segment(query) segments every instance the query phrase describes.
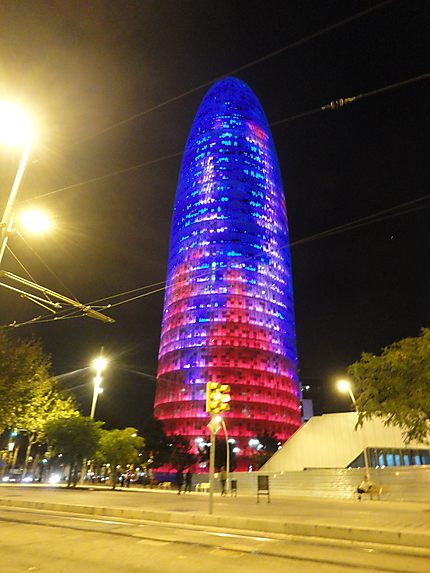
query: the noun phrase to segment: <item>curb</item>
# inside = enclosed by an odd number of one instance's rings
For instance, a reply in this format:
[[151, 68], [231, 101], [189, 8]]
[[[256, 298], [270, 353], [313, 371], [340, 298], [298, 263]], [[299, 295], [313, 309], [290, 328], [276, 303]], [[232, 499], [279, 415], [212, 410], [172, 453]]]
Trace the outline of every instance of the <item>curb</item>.
[[218, 527], [225, 530], [227, 518], [229, 529], [234, 529], [258, 532], [283, 534], [360, 542], [366, 542], [407, 547], [430, 549], [430, 533], [412, 532], [407, 532], [390, 529], [384, 529], [316, 524], [275, 521], [266, 519], [231, 516], [220, 516], [185, 513], [170, 511], [154, 511], [142, 509], [57, 503], [0, 498], [0, 506], [20, 508], [25, 508], [109, 517], [118, 517], [162, 522], [171, 524]]

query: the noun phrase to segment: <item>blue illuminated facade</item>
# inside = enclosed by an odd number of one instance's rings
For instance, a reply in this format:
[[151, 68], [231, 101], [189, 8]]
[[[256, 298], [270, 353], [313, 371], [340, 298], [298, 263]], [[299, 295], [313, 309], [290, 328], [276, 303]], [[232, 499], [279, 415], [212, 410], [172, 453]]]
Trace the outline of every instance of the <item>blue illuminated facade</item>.
[[244, 470], [255, 450], [248, 443], [265, 431], [274, 432], [281, 442], [285, 440], [300, 427], [299, 390], [287, 214], [276, 152], [266, 117], [256, 97], [246, 84], [235, 78], [226, 78], [216, 83], [205, 96], [193, 124], [185, 149], [174, 207], [159, 358], [155, 416], [163, 421], [167, 434], [182, 434], [198, 444], [207, 433], [208, 416], [205, 411], [205, 385], [208, 380], [231, 385], [231, 410], [226, 416], [230, 437], [234, 439], [239, 467]]

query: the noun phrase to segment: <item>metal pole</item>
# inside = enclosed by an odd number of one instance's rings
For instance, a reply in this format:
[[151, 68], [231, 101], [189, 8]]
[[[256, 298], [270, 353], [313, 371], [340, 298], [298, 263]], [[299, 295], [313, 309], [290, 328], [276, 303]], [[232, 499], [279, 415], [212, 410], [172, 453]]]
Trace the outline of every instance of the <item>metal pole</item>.
[[[97, 400], [101, 385], [102, 379], [101, 372], [102, 374], [102, 366], [98, 366], [94, 380], [93, 396], [91, 409], [90, 414], [90, 419], [94, 419]], [[100, 352], [100, 359], [103, 355], [103, 351], [104, 347], [102, 345]]]
[[[364, 458], [365, 470], [366, 475], [370, 478], [369, 467], [368, 454], [365, 439], [363, 425], [360, 430], [361, 432], [361, 439], [363, 447], [363, 454]], [[348, 391], [351, 399], [356, 412], [358, 417], [359, 413], [357, 406], [357, 403], [355, 397], [351, 388], [349, 386]]]
[[[90, 414], [90, 419], [94, 420], [96, 405], [100, 387], [102, 379], [101, 374], [101, 367], [97, 367], [96, 376], [93, 382], [94, 385], [92, 402]], [[80, 482], [81, 485], [84, 484], [85, 478], [87, 471], [87, 461], [85, 458], [82, 463]], [[100, 358], [103, 354], [103, 345], [100, 351]]]
[[228, 435], [226, 425], [224, 419], [222, 419], [222, 425], [224, 432], [226, 444], [226, 492], [228, 492], [229, 488], [229, 483], [230, 463], [230, 448], [228, 439]]
[[0, 245], [0, 264], [1, 264], [5, 251], [10, 231], [11, 233], [13, 222], [13, 210], [16, 198], [29, 156], [30, 150], [30, 144], [28, 141], [24, 147], [20, 162], [5, 209], [0, 225], [1, 240]]
[[[213, 513], [213, 504], [214, 482], [214, 474], [215, 456], [216, 438], [216, 434], [213, 429], [212, 424], [210, 427], [210, 441], [211, 439], [210, 446], [210, 456], [209, 479], [209, 514], [212, 515]], [[210, 417], [213, 419], [213, 415]]]

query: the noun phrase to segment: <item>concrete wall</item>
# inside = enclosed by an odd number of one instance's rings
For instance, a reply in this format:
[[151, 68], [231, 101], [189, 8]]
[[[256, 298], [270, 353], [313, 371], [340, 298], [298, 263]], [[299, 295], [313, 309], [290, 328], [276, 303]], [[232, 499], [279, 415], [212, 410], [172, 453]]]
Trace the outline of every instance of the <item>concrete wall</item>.
[[[349, 413], [327, 414], [312, 417], [306, 424], [302, 426], [262, 468], [264, 472], [298, 471], [308, 468], [345, 468], [362, 452], [365, 446], [369, 448], [405, 448], [400, 429], [393, 426], [385, 427], [382, 420], [378, 419], [364, 422], [363, 427], [355, 430], [358, 415], [354, 412]], [[406, 447], [416, 449], [428, 449], [429, 445], [412, 442]]]
[[[318, 469], [313, 470], [286, 472], [260, 472], [269, 476], [271, 495], [276, 496], [317, 497], [344, 499], [352, 499], [357, 485], [362, 481], [364, 474], [363, 469]], [[413, 467], [374, 469], [370, 469], [371, 481], [382, 486], [384, 491], [381, 499], [396, 501], [411, 501], [430, 502], [430, 466], [417, 466]], [[231, 474], [231, 478], [237, 480], [238, 495], [256, 495], [257, 489], [257, 477], [259, 472], [235, 472]], [[201, 482], [208, 482], [208, 474], [193, 475], [193, 486]], [[215, 492], [220, 491], [220, 485], [218, 480], [215, 485]]]

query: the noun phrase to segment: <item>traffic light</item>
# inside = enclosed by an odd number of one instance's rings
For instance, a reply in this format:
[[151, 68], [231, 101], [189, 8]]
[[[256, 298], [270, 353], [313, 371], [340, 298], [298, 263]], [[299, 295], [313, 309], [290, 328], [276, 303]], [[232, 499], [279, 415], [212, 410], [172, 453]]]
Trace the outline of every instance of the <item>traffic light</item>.
[[224, 384], [220, 384], [212, 382], [208, 382], [206, 385], [206, 412], [213, 414], [223, 413], [231, 409], [229, 403], [231, 398], [230, 393], [231, 390], [229, 385]]

